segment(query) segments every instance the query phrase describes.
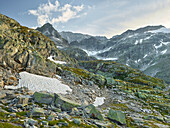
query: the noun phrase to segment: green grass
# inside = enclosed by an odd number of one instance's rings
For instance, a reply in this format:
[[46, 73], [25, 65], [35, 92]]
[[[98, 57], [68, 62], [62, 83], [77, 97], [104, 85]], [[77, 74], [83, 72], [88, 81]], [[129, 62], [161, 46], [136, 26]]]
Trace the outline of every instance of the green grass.
[[12, 124], [8, 123], [4, 123], [0, 122], [0, 128], [23, 128], [20, 126], [16, 126]]

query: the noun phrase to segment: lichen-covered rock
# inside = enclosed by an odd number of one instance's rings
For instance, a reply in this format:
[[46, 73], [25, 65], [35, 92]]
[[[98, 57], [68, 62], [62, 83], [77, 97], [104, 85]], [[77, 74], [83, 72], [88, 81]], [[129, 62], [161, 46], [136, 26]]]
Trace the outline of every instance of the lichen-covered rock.
[[18, 97], [18, 104], [22, 104], [23, 106], [28, 104], [29, 100], [30, 97], [28, 96], [24, 96], [22, 95]]
[[75, 106], [73, 109], [72, 107], [70, 114], [73, 115], [78, 115], [76, 116], [80, 115], [80, 112], [79, 111]]
[[5, 93], [1, 91], [0, 94], [0, 99], [4, 98], [5, 96], [6, 98], [6, 93]]
[[100, 111], [98, 111], [94, 105], [90, 104], [91, 105], [86, 106], [85, 110], [86, 112], [89, 116], [89, 117], [100, 120], [104, 120], [103, 116], [101, 115]]
[[115, 80], [114, 79], [110, 77], [106, 77], [106, 80], [108, 85], [112, 85], [115, 84]]
[[118, 111], [110, 109], [108, 114], [108, 118], [113, 121], [115, 121], [121, 124], [121, 125], [125, 125], [126, 123], [125, 114], [120, 111]]
[[80, 125], [81, 124], [81, 120], [76, 118], [72, 120], [75, 122], [73, 123]]
[[32, 111], [31, 112], [31, 116], [36, 117], [44, 116], [45, 112], [43, 108], [34, 107]]
[[35, 92], [33, 96], [35, 102], [37, 103], [50, 104], [54, 101], [54, 94], [51, 94], [47, 92]]
[[33, 126], [38, 124], [38, 121], [37, 121], [33, 119], [29, 119], [26, 121], [29, 125]]
[[62, 107], [60, 108], [64, 111], [68, 111], [75, 107], [79, 107], [81, 105], [75, 102], [65, 98], [58, 94], [55, 94], [55, 105], [58, 107]]

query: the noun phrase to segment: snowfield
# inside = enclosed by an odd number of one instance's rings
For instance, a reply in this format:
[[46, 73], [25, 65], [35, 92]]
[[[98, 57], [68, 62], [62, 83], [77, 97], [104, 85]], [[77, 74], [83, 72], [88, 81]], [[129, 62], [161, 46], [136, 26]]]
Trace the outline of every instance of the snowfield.
[[20, 74], [19, 72], [21, 79], [19, 81], [19, 85], [15, 87], [19, 88], [25, 86], [23, 87], [27, 87], [30, 89], [28, 90], [37, 91], [45, 91], [53, 93], [57, 93], [66, 94], [68, 92], [72, 92], [72, 89], [67, 85], [61, 83], [61, 81], [55, 78], [51, 78], [38, 75], [33, 74], [26, 72], [21, 72]]
[[103, 104], [104, 102], [105, 97], [96, 97], [95, 101], [94, 101], [93, 105], [97, 107], [98, 106]]
[[98, 54], [103, 53], [108, 51], [113, 47], [110, 47], [102, 50], [94, 51], [96, 50], [92, 51], [93, 50], [89, 51], [91, 50], [81, 49], [84, 51], [89, 55], [87, 56], [96, 56]]
[[97, 59], [102, 60], [110, 60], [115, 61], [119, 59], [117, 58], [111, 58], [103, 57], [95, 56]]
[[67, 63], [63, 61], [59, 61], [53, 60], [53, 56], [51, 56], [46, 59], [49, 59], [51, 61], [52, 61], [57, 64], [65, 64]]

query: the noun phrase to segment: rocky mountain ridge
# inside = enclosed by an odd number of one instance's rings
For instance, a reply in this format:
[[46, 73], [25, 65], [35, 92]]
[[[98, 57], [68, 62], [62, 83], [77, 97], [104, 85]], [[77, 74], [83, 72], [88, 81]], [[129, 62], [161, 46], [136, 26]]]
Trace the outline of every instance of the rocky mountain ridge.
[[[70, 46], [76, 47], [81, 49], [85, 51], [89, 56], [93, 56], [97, 58], [97, 59], [108, 60], [113, 60], [123, 64], [125, 64], [133, 68], [138, 69], [139, 69], [148, 75], [149, 75], [163, 79], [168, 83], [170, 83], [169, 75], [170, 71], [169, 65], [170, 57], [169, 59], [170, 43], [170, 30], [161, 25], [157, 26], [148, 26], [134, 30], [128, 30], [120, 35], [113, 36], [111, 39], [108, 39], [103, 41], [91, 36], [88, 38], [86, 37], [85, 39], [79, 40], [75, 38], [73, 42], [70, 43]], [[74, 35], [67, 35], [63, 36], [65, 39], [70, 38]]]

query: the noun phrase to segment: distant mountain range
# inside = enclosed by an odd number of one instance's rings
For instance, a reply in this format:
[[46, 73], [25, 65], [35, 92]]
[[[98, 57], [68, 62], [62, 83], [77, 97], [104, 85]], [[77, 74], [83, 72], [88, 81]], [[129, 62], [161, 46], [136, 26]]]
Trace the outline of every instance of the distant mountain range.
[[[125, 64], [133, 68], [139, 69], [145, 73], [145, 74], [163, 79], [168, 83], [170, 83], [170, 69], [169, 65], [170, 61], [170, 29], [166, 28], [165, 27], [161, 25], [157, 26], [148, 26], [134, 30], [128, 30], [120, 35], [113, 36], [111, 39], [107, 39], [106, 37], [94, 36], [87, 35], [79, 33], [66, 32], [62, 32], [58, 33], [50, 24], [46, 24], [40, 28], [37, 29], [47, 36], [55, 42], [54, 38], [55, 39], [59, 40], [65, 38], [63, 39], [68, 40], [68, 44], [56, 44], [58, 45], [68, 49], [70, 47], [75, 47], [81, 49], [87, 53], [90, 56], [96, 57], [97, 59], [110, 60], [116, 61], [120, 63]], [[57, 34], [53, 34], [55, 31]]]

